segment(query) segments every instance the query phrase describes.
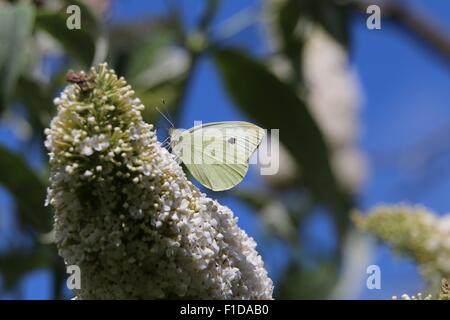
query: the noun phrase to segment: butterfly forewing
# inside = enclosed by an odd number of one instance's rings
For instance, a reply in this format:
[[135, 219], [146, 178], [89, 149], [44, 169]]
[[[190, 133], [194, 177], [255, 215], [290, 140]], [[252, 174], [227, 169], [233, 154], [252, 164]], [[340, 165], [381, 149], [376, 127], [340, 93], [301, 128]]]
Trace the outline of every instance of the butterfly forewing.
[[264, 135], [264, 130], [250, 123], [244, 122], [218, 122], [216, 123], [209, 123], [186, 130], [173, 135], [172, 150], [181, 160], [196, 179], [206, 187], [217, 191], [229, 189], [238, 184], [244, 177], [248, 169], [248, 162], [250, 157], [254, 152], [260, 143]]

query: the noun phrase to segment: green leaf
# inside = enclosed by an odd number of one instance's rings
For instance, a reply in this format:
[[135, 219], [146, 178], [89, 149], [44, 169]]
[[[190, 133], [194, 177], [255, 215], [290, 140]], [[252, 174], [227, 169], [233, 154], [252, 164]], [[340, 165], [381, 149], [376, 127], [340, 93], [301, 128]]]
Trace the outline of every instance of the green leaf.
[[166, 114], [173, 115], [175, 105], [177, 101], [182, 90], [183, 83], [182, 80], [177, 81], [169, 81], [160, 85], [150, 88], [146, 89], [140, 88], [136, 88], [136, 94], [141, 100], [145, 107], [143, 112], [143, 116], [144, 120], [148, 123], [156, 123], [160, 119], [161, 115], [159, 111]]
[[65, 264], [63, 259], [57, 255], [55, 251], [53, 262], [52, 271], [54, 277], [53, 286], [53, 298], [57, 300], [61, 300], [66, 298], [65, 293], [67, 288], [66, 283], [67, 276]]
[[[275, 7], [275, 26], [278, 30], [280, 35], [282, 47], [282, 51], [297, 64], [301, 62], [300, 56], [303, 43], [303, 35], [298, 32], [299, 28], [297, 28], [300, 19], [305, 19], [305, 16], [310, 15], [313, 11], [313, 5], [308, 1], [284, 1]], [[299, 30], [303, 32], [303, 29]]]
[[36, 16], [36, 27], [45, 31], [58, 41], [65, 49], [66, 51], [86, 67], [91, 67], [95, 53], [95, 37], [82, 25], [82, 29], [75, 29], [71, 30], [67, 28], [66, 21], [68, 16], [64, 13], [45, 11], [39, 11]]
[[348, 7], [344, 2], [340, 2], [335, 0], [329, 0], [325, 1], [315, 1], [316, 5], [316, 21], [321, 24], [328, 33], [344, 46], [348, 46], [349, 42], [350, 29], [349, 26], [349, 11]]
[[151, 123], [155, 123], [160, 118], [160, 114], [155, 107], [157, 106], [162, 112], [166, 112], [171, 115], [175, 115], [180, 102], [180, 98], [186, 85], [187, 75], [191, 66], [189, 54], [183, 48], [176, 46], [176, 34], [173, 30], [168, 29], [164, 26], [158, 26], [156, 31], [150, 34], [136, 42], [132, 49], [127, 55], [126, 64], [124, 67], [126, 77], [146, 107], [143, 113], [144, 120]]
[[287, 55], [292, 57], [302, 46], [305, 34], [303, 32], [307, 32], [308, 28], [304, 28], [299, 27], [301, 23], [315, 23], [319, 24], [332, 36], [343, 45], [347, 45], [349, 38], [349, 11], [348, 6], [341, 2], [334, 0], [305, 0], [301, 1], [293, 0], [288, 0], [275, 7], [276, 26], [280, 34], [284, 48], [283, 48]]
[[29, 167], [21, 156], [15, 154], [1, 146], [0, 147], [0, 185], [3, 185], [15, 198], [18, 210], [20, 222], [25, 225], [31, 225], [37, 232], [50, 232], [52, 224], [52, 217], [50, 211], [44, 205], [46, 194], [46, 189], [45, 185]]
[[264, 226], [268, 236], [271, 238], [275, 237], [287, 241], [293, 249], [299, 249], [298, 228], [303, 222], [303, 221], [311, 211], [306, 208], [304, 203], [302, 206], [301, 201], [296, 201], [297, 207], [300, 203], [300, 208], [293, 208], [291, 207], [288, 199], [283, 198], [283, 195], [278, 193], [271, 193], [263, 191], [248, 190], [244, 189], [240, 189], [233, 192], [236, 197], [244, 202], [254, 209], [260, 218]]
[[[180, 45], [180, 23], [177, 18], [163, 18], [155, 21], [142, 21], [132, 24], [114, 25], [110, 31], [110, 38], [115, 40], [111, 42], [110, 51], [110, 60], [118, 73], [126, 77], [127, 81], [132, 85], [137, 95], [146, 107], [143, 113], [144, 121], [154, 123], [160, 118], [160, 114], [155, 107], [159, 108], [162, 112], [170, 114], [172, 118], [176, 115], [181, 97], [186, 84], [186, 79], [190, 67], [188, 54]], [[183, 60], [176, 60], [177, 57]]]
[[22, 250], [16, 250], [0, 255], [0, 273], [3, 279], [3, 287], [7, 290], [13, 289], [21, 278], [28, 273], [36, 269], [48, 267], [52, 260], [44, 248], [39, 246], [34, 248], [29, 252]]
[[26, 49], [32, 30], [34, 15], [34, 8], [27, 2], [19, 2], [15, 4], [10, 4], [2, 2], [0, 4], [0, 109], [5, 106], [14, 87], [22, 67], [25, 61], [26, 53]]
[[[257, 121], [263, 128], [280, 129], [280, 138], [283, 143], [290, 151], [302, 168], [304, 181], [317, 200], [325, 203], [338, 214], [346, 216], [350, 205], [350, 198], [340, 187], [330, 165], [328, 149], [321, 131], [310, 113], [305, 103], [288, 84], [286, 84], [270, 73], [266, 67], [245, 54], [228, 49], [214, 51], [214, 58], [221, 72], [224, 83], [230, 95], [238, 106]], [[349, 221], [342, 221], [343, 226]]]
[[158, 59], [164, 58], [163, 54], [166, 53], [169, 46], [173, 44], [175, 39], [173, 32], [166, 30], [160, 30], [162, 31], [150, 35], [145, 39], [136, 44], [130, 54], [127, 66], [126, 78], [131, 79], [130, 82], [138, 77], [148, 69], [158, 64]]
[[39, 135], [43, 135], [43, 129], [47, 126], [51, 119], [51, 115], [55, 110], [51, 93], [38, 82], [26, 76], [21, 76], [18, 80], [15, 92], [15, 99], [26, 107], [29, 115], [30, 123], [35, 133]]
[[93, 38], [96, 38], [100, 36], [102, 32], [102, 27], [101, 22], [95, 13], [85, 2], [78, 0], [64, 0], [65, 4], [60, 12], [63, 16], [64, 14], [66, 18], [70, 16], [66, 12], [68, 6], [73, 5], [80, 7], [81, 17], [81, 28], [89, 31]]
[[337, 271], [336, 266], [337, 265], [326, 261], [318, 262], [314, 267], [307, 268], [295, 262], [292, 262], [282, 276], [278, 284], [275, 288], [275, 299], [326, 299], [333, 289], [336, 282], [336, 277]]
[[236, 197], [245, 202], [251, 206], [256, 210], [261, 210], [271, 202], [275, 199], [274, 198], [273, 195], [269, 194], [270, 193], [260, 191], [241, 189], [243, 188], [239, 189], [236, 189], [233, 193]]

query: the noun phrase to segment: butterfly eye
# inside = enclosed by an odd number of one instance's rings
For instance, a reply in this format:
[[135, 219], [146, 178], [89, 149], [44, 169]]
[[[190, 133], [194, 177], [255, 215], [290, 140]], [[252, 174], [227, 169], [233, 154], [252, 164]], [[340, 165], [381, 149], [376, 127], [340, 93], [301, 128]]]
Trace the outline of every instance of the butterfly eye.
[[181, 135], [178, 139], [178, 142], [182, 142], [183, 141], [183, 137]]
[[228, 142], [232, 144], [235, 144], [236, 142], [236, 138], [233, 137], [229, 139]]

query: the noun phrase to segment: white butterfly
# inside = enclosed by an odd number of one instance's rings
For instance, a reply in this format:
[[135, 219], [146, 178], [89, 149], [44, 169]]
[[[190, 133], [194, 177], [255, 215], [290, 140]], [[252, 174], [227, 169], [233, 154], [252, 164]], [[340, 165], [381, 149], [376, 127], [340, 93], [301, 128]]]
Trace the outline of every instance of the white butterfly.
[[248, 170], [249, 163], [249, 158], [259, 146], [265, 133], [263, 129], [251, 123], [239, 121], [230, 121], [228, 122], [218, 122], [199, 125], [187, 130], [172, 130], [170, 133], [170, 143], [172, 151], [185, 165], [195, 179], [199, 181], [203, 186], [215, 191], [220, 191], [227, 190], [235, 186], [242, 181]]

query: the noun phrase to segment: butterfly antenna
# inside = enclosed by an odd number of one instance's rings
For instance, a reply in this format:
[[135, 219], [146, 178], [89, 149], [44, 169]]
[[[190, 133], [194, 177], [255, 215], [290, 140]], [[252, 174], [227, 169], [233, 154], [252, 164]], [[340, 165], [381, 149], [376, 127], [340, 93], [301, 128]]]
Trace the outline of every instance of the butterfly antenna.
[[170, 123], [172, 127], [175, 127], [173, 123], [164, 113], [160, 111], [158, 107], [155, 107], [156, 110]]
[[167, 138], [166, 136], [166, 140], [165, 138], [163, 142], [162, 141], [162, 146], [166, 146], [164, 145], [167, 144], [169, 139], [170, 139], [170, 136], [168, 136]]

